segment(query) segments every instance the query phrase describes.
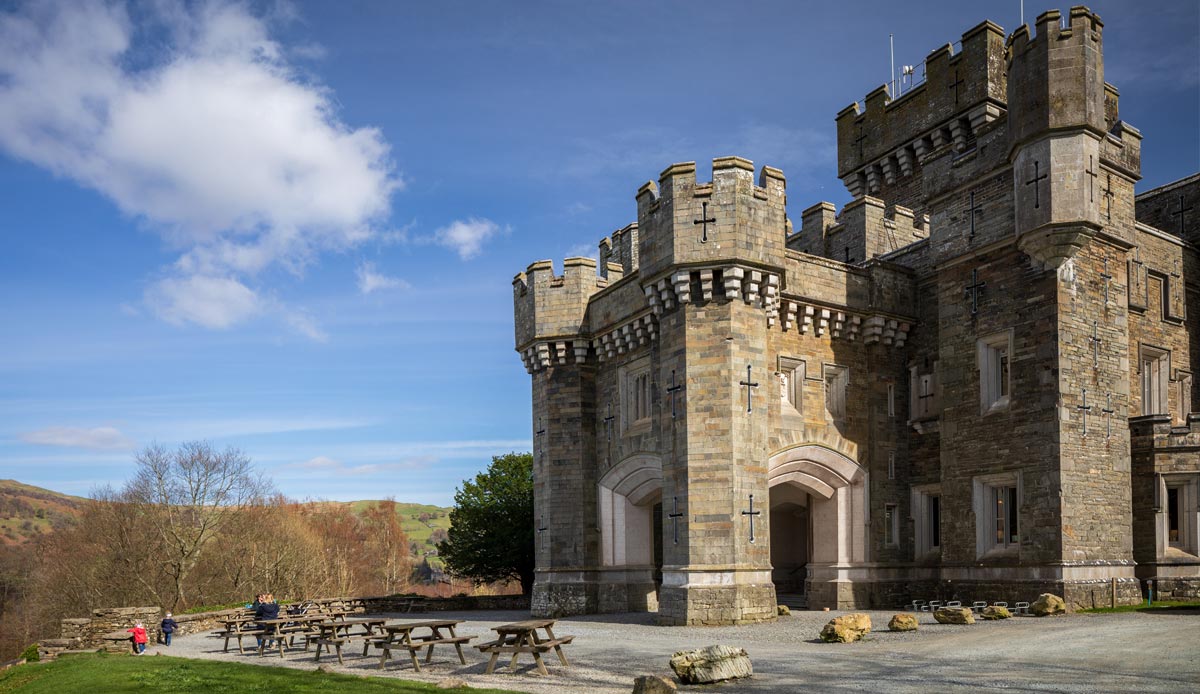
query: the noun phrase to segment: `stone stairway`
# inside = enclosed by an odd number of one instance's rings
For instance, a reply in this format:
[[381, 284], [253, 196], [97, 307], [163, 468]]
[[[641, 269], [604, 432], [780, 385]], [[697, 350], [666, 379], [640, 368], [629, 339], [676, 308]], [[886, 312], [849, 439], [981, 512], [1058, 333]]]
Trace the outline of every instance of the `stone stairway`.
[[777, 595], [777, 604], [785, 605], [792, 610], [805, 610], [808, 608], [807, 597], [805, 593], [785, 592], [779, 592]]

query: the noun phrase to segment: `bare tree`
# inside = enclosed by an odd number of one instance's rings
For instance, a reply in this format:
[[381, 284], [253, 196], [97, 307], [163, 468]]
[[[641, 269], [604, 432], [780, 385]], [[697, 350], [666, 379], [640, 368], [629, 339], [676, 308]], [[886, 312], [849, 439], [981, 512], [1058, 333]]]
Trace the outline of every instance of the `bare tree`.
[[160, 596], [165, 604], [174, 609], [187, 603], [188, 580], [208, 545], [226, 525], [252, 507], [261, 504], [270, 490], [270, 485], [254, 468], [249, 458], [237, 449], [230, 448], [217, 452], [206, 442], [186, 442], [173, 452], [158, 444], [143, 449], [136, 457], [137, 472], [122, 494], [126, 503], [137, 507], [142, 512], [135, 514], [147, 525], [140, 530], [156, 538], [161, 556], [155, 558], [170, 581], [171, 595]]

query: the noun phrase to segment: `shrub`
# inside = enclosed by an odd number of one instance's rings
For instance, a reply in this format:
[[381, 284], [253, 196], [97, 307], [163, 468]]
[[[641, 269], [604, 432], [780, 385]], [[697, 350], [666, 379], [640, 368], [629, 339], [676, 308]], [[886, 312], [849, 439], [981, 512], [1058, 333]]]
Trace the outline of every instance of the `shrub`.
[[36, 662], [40, 660], [40, 655], [38, 645], [34, 643], [25, 648], [22, 652], [19, 657], [24, 659], [28, 662]]

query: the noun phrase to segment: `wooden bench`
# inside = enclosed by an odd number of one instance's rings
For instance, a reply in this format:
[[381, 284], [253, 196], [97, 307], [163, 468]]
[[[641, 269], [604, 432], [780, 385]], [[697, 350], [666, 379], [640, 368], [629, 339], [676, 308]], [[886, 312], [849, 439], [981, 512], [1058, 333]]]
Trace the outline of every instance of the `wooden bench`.
[[316, 645], [316, 650], [314, 662], [318, 662], [322, 652], [323, 647], [328, 654], [331, 647], [336, 653], [337, 658], [340, 665], [344, 665], [342, 650], [342, 645], [352, 641], [354, 637], [344, 636], [340, 637], [321, 636], [314, 638], [312, 642]]
[[[555, 636], [552, 628], [555, 620], [535, 619], [492, 628], [497, 632], [497, 639], [476, 646], [481, 652], [491, 654], [486, 672], [492, 675], [500, 653], [512, 654], [509, 665], [510, 671], [515, 669], [519, 655], [523, 653], [532, 654], [538, 671], [545, 676], [549, 674], [541, 656], [550, 650], [554, 650], [562, 664], [569, 667], [569, 663], [561, 647], [572, 642], [575, 636]], [[545, 631], [545, 638], [538, 636], [538, 630]]]
[[242, 640], [242, 636], [259, 636], [263, 634], [265, 630], [259, 629], [231, 630], [226, 629], [213, 632], [216, 636], [224, 638], [224, 643], [223, 652], [228, 652], [230, 638], [236, 638], [239, 652], [244, 654], [244, 650]]
[[391, 651], [396, 650], [408, 651], [415, 671], [421, 673], [421, 667], [417, 655], [422, 648], [427, 648], [425, 663], [431, 662], [434, 645], [453, 645], [462, 664], [466, 664], [465, 656], [461, 647], [477, 637], [473, 636], [458, 636], [439, 638], [418, 638], [409, 643], [402, 641], [379, 641], [370, 644], [381, 649], [380, 660], [377, 668], [383, 669], [387, 660], [391, 658]]

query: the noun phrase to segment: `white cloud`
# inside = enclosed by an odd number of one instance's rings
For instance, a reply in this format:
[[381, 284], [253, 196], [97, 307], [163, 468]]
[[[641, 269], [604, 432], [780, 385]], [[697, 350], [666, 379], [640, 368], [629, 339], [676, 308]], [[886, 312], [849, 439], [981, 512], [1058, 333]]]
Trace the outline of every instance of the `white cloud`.
[[[159, 316], [170, 321], [224, 329], [260, 314], [264, 302], [246, 285], [249, 278], [274, 264], [298, 274], [323, 251], [350, 248], [372, 238], [389, 211], [391, 194], [403, 185], [391, 164], [388, 145], [377, 128], [352, 128], [339, 119], [332, 93], [298, 74], [283, 58], [289, 52], [270, 37], [266, 21], [233, 2], [139, 4], [137, 27], [122, 4], [45, 2], [0, 14], [0, 149], [107, 195], [126, 213], [145, 222], [182, 254], [165, 279], [152, 285], [145, 298]], [[320, 334], [302, 319], [285, 321], [304, 334]]]
[[346, 475], [367, 475], [399, 470], [407, 470], [424, 468], [437, 459], [426, 457], [417, 457], [397, 462], [360, 464], [361, 465], [348, 465], [338, 460], [325, 456], [317, 456], [297, 465], [293, 466], [307, 472], [335, 474], [339, 476]]
[[53, 426], [19, 435], [19, 439], [26, 443], [41, 445], [80, 448], [95, 450], [128, 450], [134, 448], [134, 442], [114, 427], [102, 427], [86, 428], [62, 426]]
[[466, 220], [455, 220], [450, 224], [437, 230], [434, 235], [433, 242], [456, 251], [462, 260], [468, 260], [479, 255], [485, 242], [503, 230], [492, 220], [472, 217]]
[[396, 289], [405, 289], [411, 287], [409, 283], [399, 278], [388, 276], [377, 271], [374, 264], [370, 262], [363, 262], [356, 269], [358, 287], [362, 294], [369, 294], [373, 292]]
[[158, 316], [173, 324], [193, 323], [207, 328], [224, 329], [241, 322], [263, 311], [263, 302], [256, 293], [237, 280], [230, 277], [218, 277], [193, 275], [185, 278], [168, 278], [155, 283], [146, 292], [146, 302]]

